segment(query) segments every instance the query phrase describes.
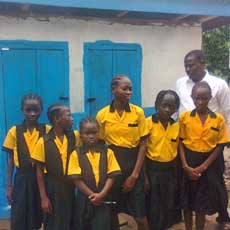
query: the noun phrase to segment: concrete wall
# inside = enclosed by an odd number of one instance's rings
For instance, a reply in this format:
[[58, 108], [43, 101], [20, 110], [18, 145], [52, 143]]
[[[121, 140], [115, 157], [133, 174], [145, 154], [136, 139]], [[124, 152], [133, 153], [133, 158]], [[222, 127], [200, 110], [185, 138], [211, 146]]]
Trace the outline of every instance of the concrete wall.
[[55, 18], [31, 18], [25, 19], [1, 16], [0, 19], [0, 40], [9, 40], [22, 39], [38, 41], [66, 41], [69, 43], [70, 73], [70, 95], [72, 112], [83, 112], [84, 106], [84, 94], [83, 90], [84, 78], [82, 59], [83, 59], [83, 42], [93, 42], [97, 40], [110, 40], [114, 42], [131, 43], [137, 43], [141, 45], [143, 54], [142, 77], [142, 106], [149, 107], [153, 105], [157, 92], [162, 89], [168, 89], [174, 87], [175, 81], [178, 77], [184, 74], [183, 60], [184, 54], [192, 49], [200, 48], [201, 44], [201, 26], [179, 26], [175, 27], [151, 25], [145, 26], [113, 23], [109, 22], [93, 21], [86, 21], [73, 19]]

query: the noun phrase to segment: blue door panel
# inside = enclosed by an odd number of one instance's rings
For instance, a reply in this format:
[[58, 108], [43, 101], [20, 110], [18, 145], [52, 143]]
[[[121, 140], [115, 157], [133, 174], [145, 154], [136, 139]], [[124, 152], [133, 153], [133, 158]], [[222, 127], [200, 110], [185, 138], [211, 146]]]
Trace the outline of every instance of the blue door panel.
[[111, 50], [101, 50], [89, 49], [87, 55], [87, 63], [84, 64], [88, 67], [87, 68], [85, 83], [85, 100], [87, 112], [90, 116], [95, 116], [98, 110], [105, 106], [111, 99], [111, 94], [109, 90], [112, 73], [111, 64], [112, 66], [112, 54]]
[[[0, 197], [0, 216], [2, 217], [6, 217], [8, 213], [7, 211], [6, 198], [5, 192], [6, 184], [7, 163], [7, 155], [4, 153], [0, 152]], [[2, 146], [2, 142], [5, 136], [6, 124], [5, 120], [4, 101], [4, 94], [3, 90], [1, 90], [0, 91], [0, 128], [1, 126], [0, 135], [0, 143]], [[1, 89], [3, 89], [3, 82], [4, 84], [3, 75], [3, 66], [2, 51], [0, 51], [0, 85]]]
[[131, 98], [131, 102], [138, 105], [141, 105], [141, 76], [140, 78], [141, 70], [141, 66], [140, 64], [141, 56], [137, 49], [129, 50], [122, 50], [118, 49], [114, 50], [113, 51], [113, 74], [114, 76], [121, 73], [126, 75], [131, 79], [132, 83], [133, 90], [133, 94]]
[[11, 49], [7, 51], [2, 51], [2, 57], [4, 65], [3, 70], [3, 75], [4, 83], [3, 84], [5, 104], [6, 127], [7, 131], [12, 125], [22, 122], [23, 116], [21, 112], [20, 104], [21, 96], [29, 92], [34, 92], [36, 88], [36, 67], [35, 52], [32, 50], [17, 50]]
[[39, 95], [42, 95], [44, 111], [41, 115], [40, 121], [44, 121], [48, 122], [46, 114], [47, 109], [49, 105], [56, 103], [61, 103], [69, 105], [69, 89], [68, 70], [65, 64], [65, 58], [63, 50], [37, 50], [37, 76], [38, 86], [37, 90]]

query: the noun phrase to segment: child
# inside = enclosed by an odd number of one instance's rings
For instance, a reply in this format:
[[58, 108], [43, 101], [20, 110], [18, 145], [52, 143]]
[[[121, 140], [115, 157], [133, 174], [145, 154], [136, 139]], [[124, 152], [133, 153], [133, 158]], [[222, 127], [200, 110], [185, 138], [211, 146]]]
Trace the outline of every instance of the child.
[[[8, 132], [3, 145], [3, 149], [8, 152], [8, 171], [7, 194], [8, 201], [11, 206], [11, 230], [26, 230], [39, 229], [41, 225], [41, 216], [40, 201], [36, 178], [36, 170], [34, 166], [31, 162], [30, 156], [39, 138], [44, 135], [49, 128], [48, 126], [38, 123], [38, 119], [42, 111], [42, 100], [40, 96], [32, 93], [23, 96], [21, 103], [21, 110], [25, 117], [24, 123], [12, 127]], [[12, 174], [14, 165], [16, 167], [16, 171], [15, 175], [13, 189], [12, 186]]]
[[144, 182], [144, 171], [142, 170], [145, 157], [146, 142], [148, 131], [146, 125], [143, 109], [133, 104], [129, 103], [132, 93], [132, 83], [128, 77], [124, 75], [116, 75], [111, 82], [111, 89], [114, 96], [114, 99], [111, 104], [104, 107], [97, 113], [97, 117], [100, 127], [100, 138], [104, 139], [111, 149], [113, 150], [122, 172], [122, 176], [116, 180], [112, 190], [113, 199], [118, 202], [118, 211], [127, 213], [133, 216], [138, 226], [138, 230], [148, 230], [148, 225], [146, 216]]
[[[41, 200], [42, 209], [45, 214], [44, 226], [46, 230], [69, 230], [71, 227], [72, 209], [72, 205], [74, 194], [74, 188], [72, 183], [67, 179], [67, 172], [69, 157], [78, 142], [78, 132], [70, 130], [72, 126], [73, 120], [71, 116], [70, 109], [64, 105], [56, 104], [49, 107], [47, 114], [49, 120], [53, 126], [47, 135], [39, 139], [32, 154], [32, 158], [37, 165], [37, 177]], [[45, 183], [44, 180], [44, 167], [46, 171], [45, 178]]]
[[182, 179], [182, 205], [184, 212], [185, 226], [187, 230], [192, 230], [192, 211], [194, 211], [196, 215], [196, 229], [200, 230], [204, 229], [206, 214], [211, 215], [217, 212], [227, 200], [227, 196], [223, 179], [219, 155], [225, 143], [227, 142], [227, 137], [224, 119], [219, 113], [215, 113], [209, 110], [208, 105], [211, 98], [211, 89], [207, 82], [202, 81], [195, 84], [192, 90], [192, 98], [196, 108], [192, 111], [181, 114], [179, 118], [180, 130], [180, 139], [179, 149], [183, 170]]
[[110, 207], [106, 205], [107, 199], [107, 195], [112, 186], [113, 182], [115, 176], [120, 175], [120, 168], [112, 150], [106, 147], [104, 143], [98, 142], [99, 128], [98, 122], [93, 118], [87, 117], [82, 120], [79, 125], [80, 129], [80, 135], [83, 145], [71, 154], [69, 165], [68, 173], [74, 181], [79, 190], [77, 194], [76, 208], [77, 212], [75, 217], [76, 223], [76, 229], [81, 230], [112, 230], [112, 225], [111, 212]]
[[170, 227], [176, 222], [175, 218], [178, 211], [176, 211], [176, 199], [178, 196], [178, 190], [176, 173], [177, 157], [177, 151], [179, 135], [179, 124], [171, 118], [171, 115], [178, 110], [180, 101], [178, 95], [173, 90], [162, 90], [157, 95], [155, 103], [156, 113], [145, 119], [149, 130], [149, 135], [147, 141], [146, 166], [146, 170], [150, 184], [150, 192], [149, 196], [150, 202], [149, 201], [150, 208], [148, 212], [150, 229], [159, 230], [165, 229]]

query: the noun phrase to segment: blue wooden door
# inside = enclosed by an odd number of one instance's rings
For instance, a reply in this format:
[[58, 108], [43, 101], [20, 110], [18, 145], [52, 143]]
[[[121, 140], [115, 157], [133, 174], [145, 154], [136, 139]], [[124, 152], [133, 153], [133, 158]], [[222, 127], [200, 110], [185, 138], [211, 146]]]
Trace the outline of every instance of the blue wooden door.
[[[30, 92], [35, 92], [42, 96], [44, 104], [44, 110], [40, 119], [41, 122], [47, 122], [46, 111], [48, 106], [53, 103], [69, 103], [68, 98], [69, 93], [68, 84], [68, 47], [66, 43], [39, 42], [19, 41], [0, 41], [0, 65], [0, 90], [1, 94], [0, 103], [0, 127], [1, 125], [0, 139], [1, 145], [8, 129], [12, 126], [23, 121], [23, 116], [21, 112], [20, 103], [22, 96]], [[6, 176], [7, 162], [6, 153], [2, 152], [0, 155], [0, 218], [9, 216], [9, 208], [7, 205], [5, 192], [6, 184]]]
[[85, 110], [87, 114], [91, 116], [95, 116], [98, 110], [111, 102], [112, 96], [110, 88], [110, 84], [112, 77], [118, 74], [124, 74], [128, 76], [132, 81], [133, 87], [133, 95], [131, 99], [131, 102], [138, 105], [141, 105], [141, 70], [142, 56], [141, 49], [140, 45], [136, 44], [127, 44], [113, 43], [109, 41], [99, 41], [94, 43], [85, 43], [84, 48], [84, 58], [85, 94]]

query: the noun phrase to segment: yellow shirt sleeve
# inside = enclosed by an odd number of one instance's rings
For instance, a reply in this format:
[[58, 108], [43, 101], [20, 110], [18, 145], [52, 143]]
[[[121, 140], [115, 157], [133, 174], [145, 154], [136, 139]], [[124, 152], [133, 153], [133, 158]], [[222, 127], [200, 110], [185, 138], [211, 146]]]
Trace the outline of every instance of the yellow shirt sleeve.
[[49, 125], [45, 125], [45, 130], [46, 134], [49, 132], [52, 127]]
[[39, 139], [31, 155], [31, 158], [42, 163], [45, 163], [45, 153], [44, 144], [44, 140], [43, 138], [39, 138]]
[[16, 147], [16, 126], [13, 126], [8, 132], [4, 141], [3, 146], [5, 148], [13, 151]]
[[69, 161], [68, 169], [68, 173], [66, 174], [71, 175], [81, 175], [81, 169], [80, 167], [78, 158], [76, 150], [75, 152], [74, 150], [71, 154]]
[[81, 145], [81, 143], [79, 131], [75, 130], [74, 129], [74, 133], [76, 142], [76, 147]]
[[139, 133], [140, 137], [144, 137], [144, 136], [148, 135], [149, 132], [146, 124], [146, 120], [145, 117], [144, 112], [141, 108], [138, 112], [139, 117], [138, 121], [139, 119]]
[[102, 112], [105, 110], [102, 110], [98, 112], [96, 116], [96, 118], [98, 122], [100, 127], [99, 134], [99, 139], [105, 140], [104, 139], [105, 135], [103, 122], [102, 121], [104, 113]]
[[227, 129], [226, 127], [224, 118], [221, 116], [220, 119], [221, 117], [219, 124], [219, 133], [218, 140], [218, 144], [224, 144], [228, 142], [227, 133]]
[[121, 171], [120, 167], [118, 163], [114, 154], [113, 150], [108, 148], [107, 153], [108, 164], [107, 167], [107, 174], [112, 174], [114, 172]]
[[185, 113], [182, 113], [179, 117], [179, 136], [181, 139], [185, 139], [186, 137], [185, 124], [184, 126]]

